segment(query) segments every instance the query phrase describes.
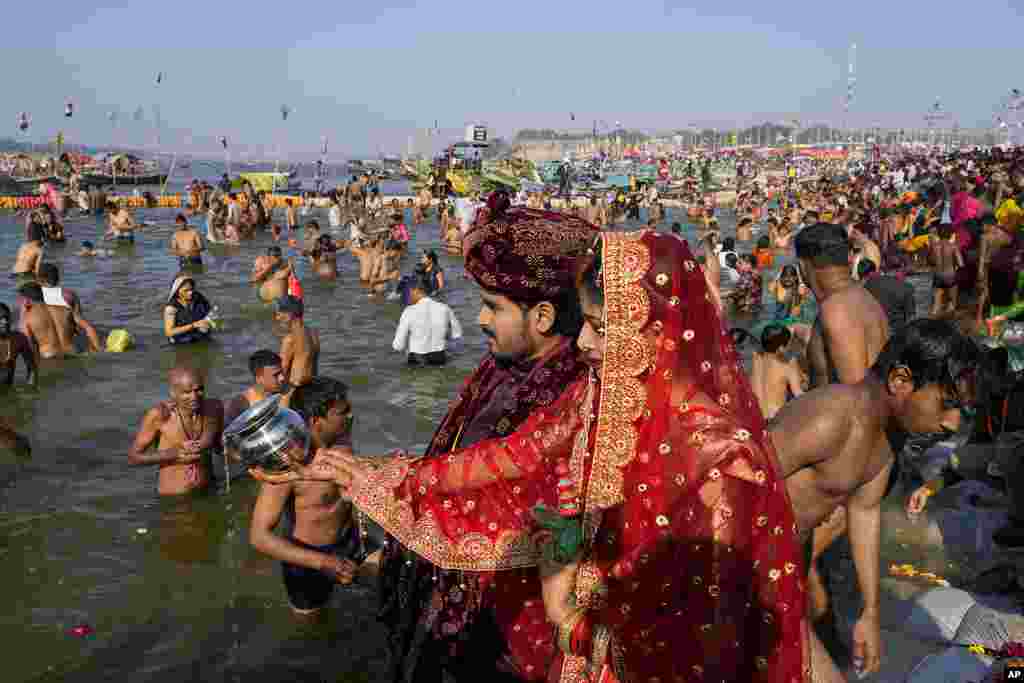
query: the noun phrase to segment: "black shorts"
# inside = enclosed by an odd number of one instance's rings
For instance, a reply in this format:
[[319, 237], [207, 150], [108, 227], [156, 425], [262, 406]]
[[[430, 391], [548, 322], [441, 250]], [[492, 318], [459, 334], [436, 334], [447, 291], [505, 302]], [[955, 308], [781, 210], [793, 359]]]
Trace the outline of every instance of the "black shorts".
[[183, 269], [191, 267], [203, 267], [203, 262], [201, 256], [196, 255], [194, 256], [179, 256], [179, 268]]
[[[289, 602], [296, 610], [316, 610], [326, 605], [337, 583], [334, 578], [320, 571], [283, 562], [282, 566], [283, 578]], [[333, 544], [318, 546], [307, 544], [294, 538], [289, 539], [295, 544], [306, 549], [333, 555], [342, 559], [349, 559], [358, 564], [364, 559], [357, 525], [353, 523], [343, 534], [339, 541]]]
[[424, 354], [409, 353], [407, 359], [409, 366], [442, 366], [446, 364], [447, 360], [447, 355], [445, 351], [437, 351]]

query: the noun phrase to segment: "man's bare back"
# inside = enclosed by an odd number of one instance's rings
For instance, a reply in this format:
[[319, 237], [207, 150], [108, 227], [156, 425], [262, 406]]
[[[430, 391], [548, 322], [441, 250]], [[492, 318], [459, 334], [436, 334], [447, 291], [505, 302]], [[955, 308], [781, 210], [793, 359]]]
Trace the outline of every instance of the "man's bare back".
[[40, 242], [36, 241], [24, 243], [19, 247], [14, 265], [12, 269], [12, 273], [20, 275], [34, 275], [38, 273], [38, 269], [42, 262], [43, 258], [43, 249]]
[[294, 328], [283, 338], [280, 354], [284, 371], [291, 387], [296, 387], [307, 383], [314, 377], [318, 375], [318, 361], [320, 349], [320, 341], [318, 331], [303, 324], [298, 330]]
[[827, 519], [840, 506], [859, 495], [864, 488], [870, 486], [868, 494], [880, 501], [888, 482], [889, 473], [895, 457], [885, 433], [885, 414], [874, 391], [862, 385], [844, 385], [834, 384], [816, 390], [788, 403], [776, 415], [769, 426], [801, 532], [807, 533]]
[[52, 315], [50, 314], [46, 305], [38, 302], [27, 302], [23, 304], [22, 317], [22, 331], [35, 346], [38, 350], [39, 357], [45, 359], [62, 358], [65, 352], [63, 340]]
[[864, 377], [889, 339], [888, 319], [884, 309], [874, 296], [857, 284], [852, 284], [845, 289], [830, 296], [820, 303], [818, 319], [815, 323], [808, 349], [808, 353], [812, 374], [812, 386], [819, 387], [833, 382], [856, 383]]
[[764, 419], [772, 419], [791, 397], [799, 397], [803, 392], [804, 378], [796, 359], [782, 357], [777, 353], [755, 352], [752, 359], [751, 376], [752, 389], [757, 397]]
[[172, 254], [180, 256], [195, 257], [200, 256], [204, 246], [200, 235], [197, 231], [190, 227], [185, 227], [176, 231], [171, 238], [170, 250]]

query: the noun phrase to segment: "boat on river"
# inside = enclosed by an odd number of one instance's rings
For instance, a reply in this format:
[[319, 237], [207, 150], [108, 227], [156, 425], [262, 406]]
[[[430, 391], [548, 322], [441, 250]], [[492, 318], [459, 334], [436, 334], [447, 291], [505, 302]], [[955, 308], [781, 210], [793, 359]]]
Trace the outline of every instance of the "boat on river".
[[102, 185], [106, 186], [115, 185], [160, 185], [166, 182], [167, 178], [167, 174], [158, 173], [126, 174], [115, 174], [95, 172], [86, 172], [82, 174], [81, 184], [86, 185]]

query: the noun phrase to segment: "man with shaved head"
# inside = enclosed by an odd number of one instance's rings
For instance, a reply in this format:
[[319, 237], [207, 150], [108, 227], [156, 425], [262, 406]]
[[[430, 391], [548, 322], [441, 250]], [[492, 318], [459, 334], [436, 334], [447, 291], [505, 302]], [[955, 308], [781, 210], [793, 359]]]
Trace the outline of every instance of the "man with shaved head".
[[[219, 441], [223, 425], [223, 409], [220, 400], [205, 398], [205, 388], [202, 377], [194, 369], [177, 367], [169, 371], [170, 400], [150, 409], [145, 415], [129, 452], [129, 462], [134, 465], [155, 465], [159, 466], [158, 491], [159, 495], [179, 495], [206, 488], [210, 481], [211, 451]], [[152, 445], [154, 450], [147, 453]]]

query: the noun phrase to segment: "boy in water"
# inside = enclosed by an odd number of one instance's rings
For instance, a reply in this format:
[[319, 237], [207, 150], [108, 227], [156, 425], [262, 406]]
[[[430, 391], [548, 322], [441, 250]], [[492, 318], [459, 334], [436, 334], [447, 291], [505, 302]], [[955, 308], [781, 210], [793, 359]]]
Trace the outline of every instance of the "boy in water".
[[[367, 557], [362, 535], [351, 505], [342, 499], [340, 486], [333, 482], [289, 480], [288, 475], [267, 475], [254, 467], [249, 473], [263, 482], [253, 512], [250, 541], [255, 549], [282, 562], [283, 577], [289, 603], [294, 614], [307, 619], [318, 617], [328, 602], [336, 584], [348, 585], [353, 581], [357, 568]], [[315, 377], [306, 385], [296, 388], [290, 405], [304, 420], [309, 432], [308, 453], [298, 454], [303, 459], [350, 437], [353, 415], [345, 383], [326, 377]], [[277, 536], [274, 531], [283, 517], [290, 518], [292, 528], [288, 537]]]
[[13, 329], [13, 318], [11, 310], [6, 304], [0, 302], [0, 384], [12, 385], [14, 380], [18, 356], [23, 357], [26, 367], [26, 382], [32, 385], [36, 384], [38, 355], [36, 346], [32, 344], [28, 337], [19, 331]]
[[788, 400], [801, 395], [804, 391], [805, 379], [796, 359], [785, 355], [792, 336], [790, 330], [780, 325], [767, 325], [761, 334], [762, 352], [753, 352], [751, 374], [752, 390], [757, 398], [764, 417], [768, 420], [772, 419]]

